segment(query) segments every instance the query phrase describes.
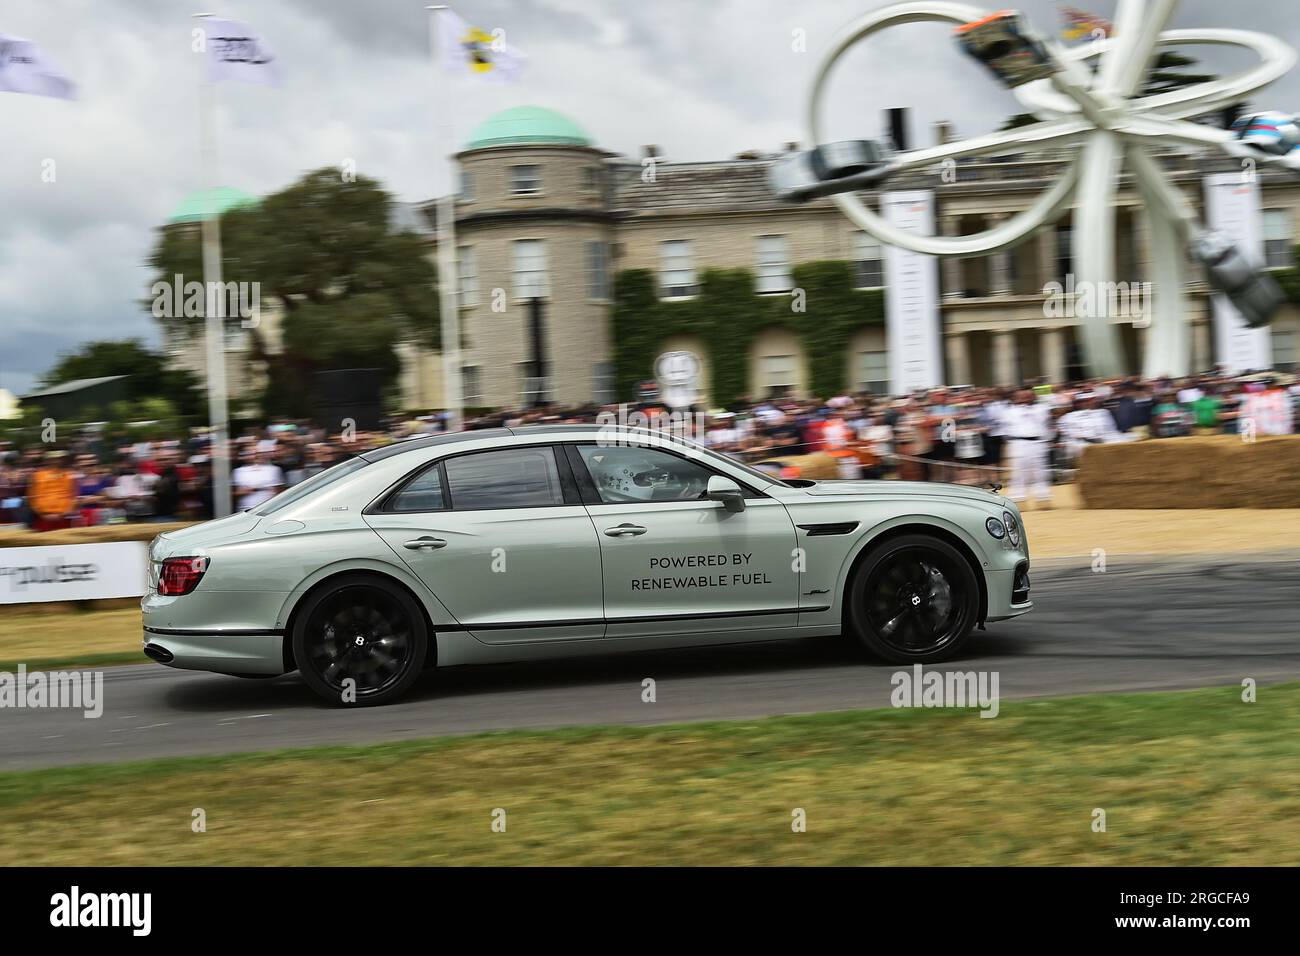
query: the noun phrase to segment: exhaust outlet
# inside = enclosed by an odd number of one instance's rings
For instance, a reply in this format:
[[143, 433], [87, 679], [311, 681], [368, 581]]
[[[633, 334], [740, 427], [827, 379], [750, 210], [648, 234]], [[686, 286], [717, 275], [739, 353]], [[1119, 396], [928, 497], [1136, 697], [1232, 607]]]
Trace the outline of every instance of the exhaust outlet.
[[149, 643], [143, 647], [143, 653], [153, 661], [163, 664], [170, 664], [174, 659], [174, 654], [164, 647], [155, 643]]

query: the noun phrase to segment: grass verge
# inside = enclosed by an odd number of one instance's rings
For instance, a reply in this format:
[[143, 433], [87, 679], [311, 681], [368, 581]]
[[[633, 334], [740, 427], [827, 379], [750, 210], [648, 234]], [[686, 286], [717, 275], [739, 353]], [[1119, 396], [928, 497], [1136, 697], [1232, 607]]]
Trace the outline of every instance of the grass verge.
[[30, 670], [82, 667], [148, 662], [141, 652], [141, 615], [137, 600], [131, 606], [106, 610], [50, 610], [37, 606], [13, 606], [4, 610], [4, 627], [0, 629], [0, 671], [14, 671], [20, 662]]
[[[910, 864], [1295, 865], [1300, 859], [1300, 684], [1261, 688], [1258, 703], [1242, 703], [1238, 688], [1004, 703], [997, 719], [980, 719], [975, 711], [880, 710], [654, 728], [604, 728], [512, 733], [214, 758], [193, 758], [0, 774], [0, 864], [152, 865], [411, 864]], [[795, 807], [807, 814], [807, 833], [791, 832]], [[194, 809], [205, 811], [207, 832], [191, 832]], [[506, 833], [491, 831], [492, 813], [506, 810]], [[1106, 811], [1106, 833], [1091, 829], [1096, 807]]]

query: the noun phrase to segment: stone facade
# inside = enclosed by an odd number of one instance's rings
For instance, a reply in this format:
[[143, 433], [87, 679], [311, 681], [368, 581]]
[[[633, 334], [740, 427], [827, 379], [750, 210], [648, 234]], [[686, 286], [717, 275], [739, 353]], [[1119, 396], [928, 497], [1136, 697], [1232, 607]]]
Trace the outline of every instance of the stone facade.
[[[689, 297], [691, 280], [710, 268], [746, 268], [774, 295], [789, 294], [778, 273], [798, 263], [834, 259], [855, 261], [863, 287], [883, 284], [883, 264], [861, 258], [871, 248], [830, 200], [789, 207], [771, 198], [764, 180], [773, 157], [690, 163], [670, 163], [650, 153], [638, 160], [586, 146], [521, 143], [468, 149], [456, 157], [463, 175], [463, 194], [456, 204], [456, 240], [467, 281], [461, 291], [462, 364], [467, 406], [517, 405], [524, 399], [533, 356], [529, 297], [540, 291], [548, 397], [565, 404], [610, 399], [610, 299], [601, 293], [621, 269], [647, 269], [659, 276], [666, 299]], [[1061, 381], [1081, 373], [1076, 319], [1047, 315], [1043, 287], [1069, 271], [1069, 214], [1009, 252], [939, 264], [946, 381], [953, 384], [1010, 384], [1032, 376]], [[1028, 207], [1060, 168], [1060, 161], [1010, 157], [959, 164], [954, 176], [911, 175], [889, 187], [933, 189], [938, 227], [945, 235], [978, 232]], [[752, 396], [779, 389], [805, 396], [809, 379], [802, 348], [795, 337], [777, 328], [757, 337], [750, 354]], [[1117, 194], [1117, 280], [1139, 284], [1150, 275], [1149, 229], [1133, 183], [1126, 176]], [[1272, 233], [1285, 232], [1288, 246], [1300, 235], [1300, 185], [1288, 176], [1260, 171], [1261, 190]], [[853, 338], [845, 362], [851, 384], [880, 386], [886, 346], [884, 329], [865, 325]], [[1196, 269], [1189, 286], [1195, 368], [1213, 364], [1208, 289]], [[1203, 175], [1227, 166], [1172, 152], [1162, 160], [1181, 189], [1199, 209]], [[1292, 368], [1300, 359], [1300, 312], [1287, 306], [1273, 324], [1276, 365]], [[411, 407], [438, 407], [439, 357], [413, 357]], [[520, 276], [519, 241], [539, 240], [544, 251], [545, 285], [531, 288]], [[1139, 372], [1145, 331], [1140, 320], [1117, 318], [1130, 372]], [[661, 350], [704, 347], [680, 336], [664, 340]], [[592, 248], [605, 248], [603, 276]], [[706, 395], [710, 356], [701, 353]]]

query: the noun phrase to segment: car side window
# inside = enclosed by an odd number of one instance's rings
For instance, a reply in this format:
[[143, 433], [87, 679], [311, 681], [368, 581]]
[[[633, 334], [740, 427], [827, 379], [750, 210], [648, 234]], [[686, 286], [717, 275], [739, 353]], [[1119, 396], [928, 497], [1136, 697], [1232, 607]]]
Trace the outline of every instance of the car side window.
[[546, 447], [506, 449], [473, 453], [448, 459], [444, 463], [452, 507], [456, 511], [504, 508], [538, 507], [564, 504], [564, 493], [553, 449]]
[[410, 481], [394, 495], [386, 510], [394, 512], [423, 512], [444, 510], [447, 506], [446, 500], [443, 490], [441, 468], [436, 465], [427, 469]]
[[622, 503], [690, 501], [702, 499], [713, 471], [699, 464], [656, 449], [630, 445], [617, 446], [579, 445], [578, 449], [602, 503]]

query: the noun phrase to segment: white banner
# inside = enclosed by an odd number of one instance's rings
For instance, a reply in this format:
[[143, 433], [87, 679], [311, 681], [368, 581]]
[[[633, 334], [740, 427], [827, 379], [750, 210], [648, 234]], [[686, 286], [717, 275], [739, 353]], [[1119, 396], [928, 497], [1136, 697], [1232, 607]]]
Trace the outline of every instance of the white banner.
[[[888, 245], [886, 249], [886, 335], [891, 393], [900, 394], [944, 385], [943, 375], [937, 265], [936, 258]], [[881, 200], [883, 218], [900, 228], [923, 235], [932, 235], [934, 228], [934, 196], [930, 190], [886, 191]]]
[[[1237, 245], [1242, 254], [1252, 265], [1261, 266], [1264, 260], [1259, 188], [1253, 177], [1248, 180], [1239, 172], [1206, 175], [1204, 182], [1206, 222], [1208, 228], [1220, 232]], [[1270, 368], [1272, 364], [1270, 332], [1267, 327], [1251, 329], [1225, 296], [1218, 292], [1212, 297], [1214, 320], [1216, 362], [1234, 373]]]
[[5, 548], [0, 548], [0, 604], [51, 602], [142, 596], [148, 588], [148, 552], [145, 542], [125, 542]]
[[280, 80], [278, 65], [274, 54], [263, 40], [257, 36], [245, 22], [213, 18], [203, 18], [201, 28], [204, 32], [209, 64], [209, 80], [214, 83], [229, 80], [279, 86]]
[[75, 98], [74, 86], [63, 72], [33, 41], [0, 34], [0, 91], [31, 94], [71, 100]]

